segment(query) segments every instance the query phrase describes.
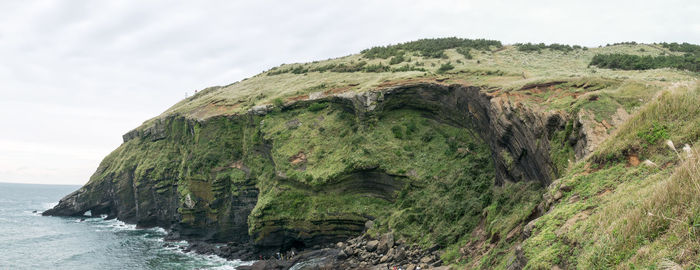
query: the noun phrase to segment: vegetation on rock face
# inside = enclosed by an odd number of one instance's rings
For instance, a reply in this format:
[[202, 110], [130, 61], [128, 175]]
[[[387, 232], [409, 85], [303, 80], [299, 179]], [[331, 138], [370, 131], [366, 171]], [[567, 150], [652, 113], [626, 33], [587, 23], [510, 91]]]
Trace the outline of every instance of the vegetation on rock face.
[[[274, 184], [273, 191], [268, 192], [261, 188], [261, 200], [250, 219], [252, 229], [268, 220], [287, 218], [297, 220], [307, 220], [339, 213], [376, 217], [380, 228], [393, 230], [400, 235], [427, 246], [438, 244], [444, 246], [455, 243], [458, 239], [476, 225], [483, 208], [490, 203], [494, 175], [488, 148], [473, 133], [426, 118], [413, 111], [392, 111], [382, 115], [370, 126], [357, 122], [355, 116], [333, 106], [315, 111], [308, 110], [291, 111], [280, 114], [271, 114], [265, 118], [262, 130], [268, 140], [273, 142], [272, 157], [276, 165], [276, 171], [291, 183], [300, 183], [288, 185]], [[342, 194], [323, 192], [329, 188], [334, 189], [337, 181], [348, 174], [359, 170], [375, 170], [403, 178], [404, 188], [397, 187], [398, 196], [389, 202], [384, 198], [366, 198], [362, 195]], [[320, 192], [311, 192], [303, 186], [308, 186]], [[391, 194], [374, 194], [393, 198]]]

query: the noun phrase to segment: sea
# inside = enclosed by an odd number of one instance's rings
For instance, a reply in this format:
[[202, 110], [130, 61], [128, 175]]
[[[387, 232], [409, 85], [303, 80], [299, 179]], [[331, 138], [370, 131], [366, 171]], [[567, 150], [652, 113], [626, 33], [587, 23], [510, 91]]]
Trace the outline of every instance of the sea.
[[52, 217], [41, 216], [41, 212], [55, 206], [62, 197], [78, 189], [80, 186], [18, 184], [0, 183], [0, 269], [171, 269], [234, 269], [238, 266], [250, 264], [252, 262], [231, 261], [215, 256], [182, 252], [186, 242], [164, 242], [166, 231], [160, 228], [138, 229], [133, 225], [116, 220], [107, 220], [100, 218]]

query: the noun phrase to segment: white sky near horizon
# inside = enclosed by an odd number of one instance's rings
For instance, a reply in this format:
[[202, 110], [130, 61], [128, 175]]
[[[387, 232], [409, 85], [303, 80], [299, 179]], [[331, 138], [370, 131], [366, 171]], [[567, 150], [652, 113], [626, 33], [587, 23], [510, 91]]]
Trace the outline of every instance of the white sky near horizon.
[[0, 182], [56, 184], [85, 184], [105, 156], [122, 143], [122, 135], [148, 119], [159, 114], [195, 90], [215, 85], [226, 85], [283, 63], [304, 62], [348, 55], [373, 46], [390, 44], [423, 38], [455, 36], [459, 37], [496, 39], [508, 44], [519, 42], [563, 43], [595, 46], [624, 41], [651, 42], [687, 42], [700, 44], [700, 0], [633, 1], [435, 1], [164, 1], [74, 1], [70, 0], [22, 1], [0, 0], [0, 173]]

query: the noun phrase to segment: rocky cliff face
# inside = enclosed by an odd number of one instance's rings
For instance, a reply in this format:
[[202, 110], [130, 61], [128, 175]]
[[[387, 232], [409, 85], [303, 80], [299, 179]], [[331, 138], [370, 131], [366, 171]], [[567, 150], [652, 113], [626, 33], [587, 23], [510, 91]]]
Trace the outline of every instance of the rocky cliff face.
[[[566, 115], [538, 111], [526, 106], [511, 103], [478, 87], [429, 83], [416, 83], [380, 89], [359, 94], [314, 94], [310, 99], [292, 102], [276, 108], [270, 106], [254, 108], [248, 114], [214, 117], [200, 121], [173, 115], [125, 134], [123, 144], [103, 161], [87, 185], [61, 200], [59, 204], [43, 215], [74, 216], [90, 211], [93, 216], [103, 214], [145, 227], [160, 226], [169, 229], [174, 237], [222, 242], [251, 243], [261, 250], [274, 250], [306, 247], [344, 240], [361, 233], [367, 220], [385, 218], [410, 201], [405, 198], [427, 186], [440, 184], [441, 179], [463, 174], [460, 170], [471, 168], [480, 174], [459, 180], [479, 186], [475, 179], [481, 177], [499, 185], [507, 181], [535, 181], [547, 186], [558, 173], [551, 159], [550, 141], [554, 133], [563, 130], [568, 119]], [[478, 210], [466, 215], [479, 216]]]

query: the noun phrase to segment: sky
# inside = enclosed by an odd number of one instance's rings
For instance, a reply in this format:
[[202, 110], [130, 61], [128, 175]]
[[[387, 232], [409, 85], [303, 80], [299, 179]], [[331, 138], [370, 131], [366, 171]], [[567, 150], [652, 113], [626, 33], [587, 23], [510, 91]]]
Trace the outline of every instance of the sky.
[[453, 37], [498, 39], [507, 44], [519, 42], [563, 43], [596, 46], [625, 41], [652, 42], [688, 42], [700, 45], [700, 0], [633, 1], [543, 1], [539, 0], [519, 1], [378, 1], [264, 1], [71, 1], [18, 1], [0, 0], [0, 153], [0, 182], [56, 184], [85, 184], [103, 158], [122, 143], [122, 135], [162, 112], [195, 90], [232, 83], [283, 63], [305, 62], [349, 55], [373, 46], [391, 44], [423, 38]]

